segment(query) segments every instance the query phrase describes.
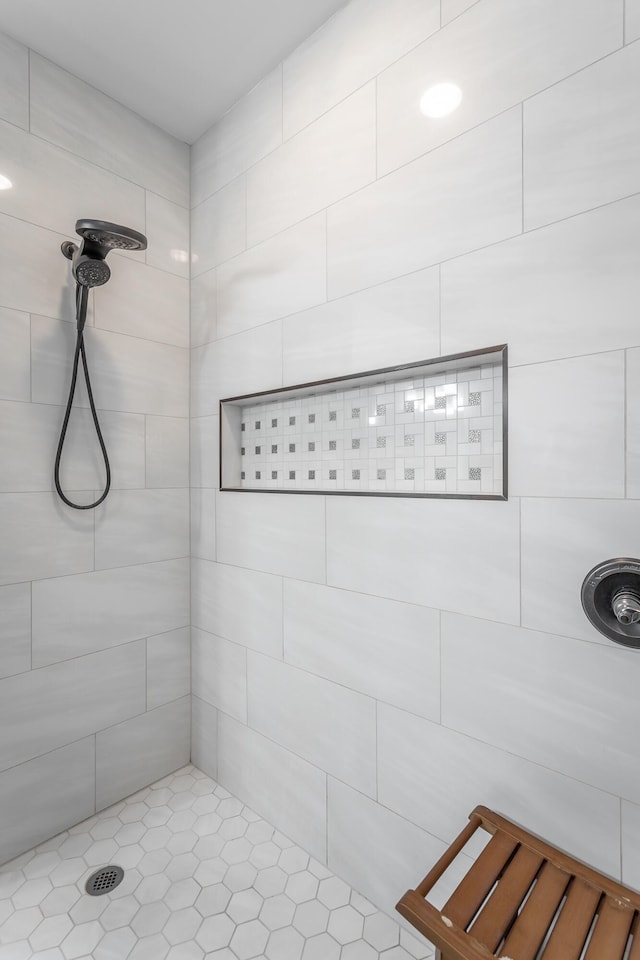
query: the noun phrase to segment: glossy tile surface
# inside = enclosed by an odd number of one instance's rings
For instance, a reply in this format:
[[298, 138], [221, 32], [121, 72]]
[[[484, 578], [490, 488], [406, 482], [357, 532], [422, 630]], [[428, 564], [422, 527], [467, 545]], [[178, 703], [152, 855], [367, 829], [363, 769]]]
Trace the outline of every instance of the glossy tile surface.
[[191, 557], [205, 560], [216, 561], [216, 508], [215, 504], [216, 496], [215, 490], [193, 487], [190, 492], [191, 549]]
[[640, 806], [623, 801], [622, 808], [622, 880], [636, 889], [640, 889]]
[[174, 418], [147, 416], [145, 420], [146, 424], [146, 487], [180, 488], [189, 486], [189, 421], [185, 418]]
[[637, 44], [623, 49], [532, 98], [524, 106], [524, 221], [526, 230], [635, 193], [640, 190], [640, 133], [628, 118], [638, 110], [638, 88], [640, 84], [640, 50]]
[[640, 499], [640, 349], [627, 350], [627, 472], [627, 496]]
[[191, 210], [192, 275], [196, 277], [238, 254], [246, 248], [246, 182], [244, 177], [239, 177]]
[[478, 2], [478, 0], [441, 0], [441, 25], [443, 26]]
[[97, 569], [185, 557], [189, 555], [189, 506], [187, 489], [150, 490], [114, 491], [100, 508], [95, 520], [95, 564]]
[[30, 400], [30, 319], [28, 314], [0, 307], [0, 398], [5, 399], [26, 401]]
[[148, 191], [145, 195], [146, 225], [149, 241], [146, 256], [147, 264], [184, 278], [188, 278], [190, 258], [189, 253], [189, 210], [162, 197]]
[[625, 42], [629, 44], [640, 37], [640, 2], [637, 0], [626, 0], [625, 7]]
[[147, 709], [151, 710], [184, 697], [190, 693], [191, 685], [190, 675], [191, 653], [189, 627], [182, 628], [147, 637]]
[[521, 233], [521, 112], [517, 107], [394, 172], [330, 208], [327, 215], [328, 292], [331, 299]]
[[0, 34], [0, 117], [27, 130], [29, 123], [29, 80], [28, 51], [26, 47], [4, 34]]
[[246, 649], [242, 646], [196, 628], [192, 628], [192, 689], [195, 696], [243, 723], [247, 723], [247, 658]]
[[0, 587], [0, 636], [2, 636], [2, 647], [0, 653], [0, 677], [6, 677], [31, 669], [31, 585], [27, 583], [17, 583]]
[[[315, 859], [195, 767], [187, 766], [59, 835], [0, 869], [0, 942], [4, 953], [19, 960], [56, 960], [152, 957], [157, 960], [203, 960], [204, 956], [228, 960], [298, 960], [311, 957], [377, 960], [420, 960], [433, 955], [431, 946], [400, 930], [397, 924]], [[84, 892], [85, 880], [101, 865], [112, 862], [123, 866], [126, 875], [119, 888], [93, 899]]]

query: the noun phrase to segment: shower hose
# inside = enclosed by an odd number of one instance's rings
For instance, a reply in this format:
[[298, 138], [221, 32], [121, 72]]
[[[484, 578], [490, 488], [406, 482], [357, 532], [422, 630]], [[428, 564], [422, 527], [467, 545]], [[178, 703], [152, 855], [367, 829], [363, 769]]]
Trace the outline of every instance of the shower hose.
[[[88, 287], [78, 284], [76, 288], [76, 306], [77, 336], [69, 395], [57, 449], [54, 471], [54, 479], [57, 492], [61, 499], [70, 507], [80, 510], [86, 510], [95, 508], [104, 501], [108, 494], [111, 482], [111, 474], [110, 465], [94, 402], [86, 356], [83, 337], [88, 301]], [[79, 359], [81, 358], [89, 402], [94, 424], [104, 461], [106, 473], [106, 480], [104, 489], [100, 497], [92, 503], [86, 504], [78, 504], [73, 502], [64, 494], [60, 482], [60, 464], [77, 382]]]

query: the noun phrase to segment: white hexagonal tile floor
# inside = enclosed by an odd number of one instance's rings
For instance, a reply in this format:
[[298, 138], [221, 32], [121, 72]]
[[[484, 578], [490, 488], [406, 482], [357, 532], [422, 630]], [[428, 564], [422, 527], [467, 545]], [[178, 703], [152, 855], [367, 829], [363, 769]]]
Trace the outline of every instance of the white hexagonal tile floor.
[[[433, 949], [417, 940], [313, 858], [196, 768], [190, 765], [0, 867], [0, 960], [423, 960], [433, 955]], [[125, 873], [120, 886], [100, 896], [88, 896], [83, 885], [99, 866], [120, 865]]]

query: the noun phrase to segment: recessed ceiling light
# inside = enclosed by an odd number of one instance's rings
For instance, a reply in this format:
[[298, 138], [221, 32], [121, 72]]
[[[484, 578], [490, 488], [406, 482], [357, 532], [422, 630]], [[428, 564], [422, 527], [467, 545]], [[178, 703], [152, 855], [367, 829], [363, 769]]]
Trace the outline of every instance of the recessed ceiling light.
[[426, 116], [432, 118], [439, 118], [447, 115], [454, 111], [459, 105], [462, 99], [462, 90], [455, 84], [447, 82], [437, 84], [429, 88], [422, 96], [420, 102], [420, 110]]
[[6, 177], [0, 174], [0, 190], [4, 190], [12, 188], [12, 182]]

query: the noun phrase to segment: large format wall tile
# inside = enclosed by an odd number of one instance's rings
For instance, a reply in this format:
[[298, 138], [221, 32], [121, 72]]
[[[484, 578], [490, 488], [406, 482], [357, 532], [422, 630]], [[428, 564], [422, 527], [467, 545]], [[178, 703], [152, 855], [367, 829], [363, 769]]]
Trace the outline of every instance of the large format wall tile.
[[91, 816], [95, 809], [95, 761], [94, 738], [88, 737], [15, 767], [0, 774], [0, 817], [3, 827], [0, 837], [0, 865], [24, 851]]
[[444, 263], [441, 268], [442, 298], [442, 352], [446, 354], [504, 342], [508, 342], [510, 365], [537, 362], [636, 345], [640, 342], [635, 305], [640, 297], [640, 276], [636, 268], [640, 254], [640, 238], [636, 229], [640, 213], [640, 197], [634, 197], [551, 225]]
[[292, 665], [401, 708], [437, 721], [440, 713], [440, 652], [439, 611], [294, 580], [285, 580], [284, 589], [284, 659]]
[[100, 732], [96, 735], [96, 809], [100, 810], [188, 763], [190, 756], [189, 734], [190, 730], [190, 697], [185, 697], [175, 702], [161, 707]]
[[191, 351], [191, 410], [193, 418], [219, 414], [219, 400], [265, 389], [275, 388], [282, 385], [282, 326], [280, 321], [276, 321], [196, 348]]
[[[86, 330], [85, 343], [95, 401], [97, 408], [178, 417], [188, 416], [189, 350], [103, 330]], [[38, 316], [32, 318], [32, 353], [33, 401], [66, 405], [69, 386], [75, 341], [75, 328], [73, 324]], [[76, 401], [86, 406], [84, 385], [80, 375]]]
[[[84, 572], [94, 568], [94, 555], [93, 517], [84, 511], [70, 511], [52, 492], [40, 493], [8, 493], [0, 495], [0, 528], [3, 532], [0, 541], [0, 584], [4, 584]], [[92, 494], [83, 493], [78, 495], [79, 502], [87, 502]]]
[[11, 400], [29, 401], [31, 393], [30, 372], [30, 319], [28, 314], [0, 307], [0, 398]]
[[189, 235], [190, 221], [189, 210], [162, 197], [147, 191], [145, 195], [146, 199], [146, 229], [149, 241], [145, 259], [149, 265], [188, 279], [190, 271], [190, 239]]
[[59, 253], [60, 244], [65, 240], [65, 236], [0, 213], [0, 297], [5, 308], [72, 320], [75, 316], [75, 305], [68, 261]]
[[247, 716], [247, 650], [242, 646], [192, 627], [192, 689], [194, 696], [209, 703], [224, 713], [246, 724]]
[[151, 487], [183, 487], [189, 485], [189, 448], [190, 438], [189, 421], [185, 418], [174, 418], [146, 416], [146, 486]]
[[432, 607], [473, 614], [505, 622], [519, 623], [519, 510], [517, 501], [492, 503], [474, 501], [359, 498], [329, 497], [327, 501], [327, 564], [329, 585]]
[[529, 628], [594, 641], [608, 646], [612, 643], [590, 625], [581, 607], [580, 592], [582, 583], [588, 572], [597, 564], [611, 557], [635, 557], [639, 554], [637, 537], [639, 506], [636, 501], [524, 499], [522, 503], [522, 625]]
[[[379, 801], [450, 844], [462, 828], [471, 810], [480, 802], [521, 823], [563, 848], [614, 875], [619, 877], [619, 822], [617, 798], [469, 737], [381, 704], [378, 719], [379, 771]], [[474, 680], [466, 686], [471, 691], [481, 688]], [[491, 704], [484, 700], [478, 720]], [[530, 736], [528, 730], [520, 742], [524, 745]], [[506, 723], [510, 728], [514, 718], [509, 714]]]
[[220, 562], [300, 579], [325, 583], [325, 504], [322, 496], [271, 495], [244, 493], [221, 493], [218, 501], [220, 508], [217, 519], [217, 555]]
[[257, 243], [335, 202], [374, 180], [376, 176], [376, 118], [375, 85], [373, 81], [359, 90], [253, 167], [247, 175], [247, 239], [249, 246]]
[[479, 0], [441, 0], [441, 25], [443, 26], [461, 14]]
[[215, 340], [217, 336], [217, 271], [213, 269], [191, 279], [191, 346], [195, 347]]
[[622, 882], [640, 890], [640, 806], [623, 801], [622, 806]]
[[625, 42], [630, 43], [640, 38], [640, 0], [626, 0], [625, 5]]
[[342, 8], [288, 57], [283, 66], [283, 82], [284, 136], [288, 138], [359, 88], [421, 41], [439, 28], [439, 5], [437, 0], [397, 0], [392, 5], [384, 0], [353, 0]]
[[219, 753], [218, 766], [220, 779], [228, 789], [294, 840], [305, 844], [305, 849], [322, 862], [326, 861], [326, 774], [318, 768], [231, 718], [222, 714], [219, 719]]
[[38, 581], [33, 586], [33, 666], [40, 666], [86, 654], [136, 639], [183, 627], [189, 622], [189, 562], [185, 559], [129, 566], [124, 568]]
[[375, 796], [376, 764], [376, 729], [375, 702], [370, 698], [272, 659], [248, 652], [248, 717], [250, 726], [265, 736], [370, 796]]
[[189, 555], [189, 498], [187, 489], [114, 491], [96, 513], [95, 522], [95, 563], [97, 569], [185, 557]]
[[190, 650], [190, 631], [188, 627], [178, 629], [147, 638], [147, 709], [150, 710], [189, 695], [191, 691]]
[[326, 216], [322, 213], [309, 218], [243, 253], [221, 266], [217, 272], [217, 336], [223, 337], [299, 311], [326, 301]]
[[0, 587], [0, 636], [2, 640], [0, 648], [0, 678], [23, 672], [31, 669], [31, 585], [27, 583], [18, 583]]
[[196, 206], [247, 169], [282, 143], [282, 69], [279, 65], [222, 117], [220, 121], [194, 143], [191, 149], [191, 203]]
[[184, 206], [188, 206], [188, 146], [177, 140], [107, 96], [33, 52], [30, 59], [31, 132], [156, 193]]
[[214, 489], [194, 488], [190, 492], [191, 553], [191, 557], [212, 561], [216, 561], [216, 535], [215, 502], [216, 494]]
[[190, 477], [191, 487], [219, 488], [219, 419], [217, 415], [202, 417], [192, 417], [190, 423]]
[[191, 578], [192, 588], [192, 623], [204, 630], [272, 657], [282, 658], [283, 605], [282, 581], [279, 577], [222, 563], [214, 563], [203, 560], [193, 560]]
[[640, 662], [633, 652], [620, 647], [596, 644], [445, 614], [443, 619], [442, 666], [442, 723], [618, 796], [640, 802], [640, 782], [637, 775], [640, 755], [638, 739], [627, 734], [640, 723], [640, 706], [637, 695], [640, 678]]
[[640, 192], [640, 129], [628, 121], [638, 110], [638, 89], [640, 85], [640, 48], [636, 44], [623, 49], [534, 97], [524, 105], [524, 221], [526, 230], [635, 193]]
[[[64, 412], [62, 407], [46, 404], [0, 401], [0, 448], [11, 451], [12, 455], [0, 461], [0, 490], [11, 492], [52, 490], [53, 486], [53, 468]], [[112, 488], [137, 488], [145, 486], [144, 416], [103, 411], [100, 415], [100, 423], [107, 449], [111, 451]], [[65, 491], [97, 489], [104, 486], [105, 467], [90, 411], [80, 408], [74, 411], [67, 431], [60, 471], [61, 484]]]
[[430, 358], [440, 354], [439, 323], [439, 292], [438, 267], [433, 267], [410, 274], [310, 309], [286, 318], [283, 322], [283, 382], [290, 385]]
[[627, 393], [627, 435], [626, 439], [627, 447], [627, 496], [640, 499], [640, 349], [627, 351], [627, 369], [626, 373]]
[[192, 695], [191, 740], [191, 762], [211, 778], [218, 779], [218, 713], [216, 708]]
[[[534, 4], [513, 3], [509, 0], [482, 0], [381, 74], [378, 83], [379, 174], [385, 173], [498, 114], [619, 47], [622, 41], [622, 3], [618, 0], [592, 0], [586, 8], [582, 0], [539, 0]], [[445, 118], [429, 119], [420, 114], [419, 104], [422, 92], [445, 79], [458, 84], [464, 96], [457, 110]]]
[[25, 129], [29, 127], [29, 78], [28, 51], [26, 47], [0, 32], [0, 117]]
[[194, 278], [242, 252], [247, 247], [246, 218], [246, 186], [245, 177], [240, 177], [194, 208], [191, 213], [191, 228], [192, 274]]
[[67, 662], [46, 667], [0, 681], [0, 769], [6, 769], [143, 712], [145, 708], [145, 641], [138, 641], [111, 650], [73, 659]]
[[512, 236], [521, 232], [521, 112], [517, 107], [366, 187], [354, 195], [332, 206], [327, 215], [328, 292], [331, 298], [346, 294]]
[[515, 427], [510, 438], [509, 486], [512, 495], [551, 497], [624, 497], [624, 430], [625, 424], [624, 369], [624, 353], [619, 351], [522, 367], [512, 370], [509, 383], [509, 415]]

